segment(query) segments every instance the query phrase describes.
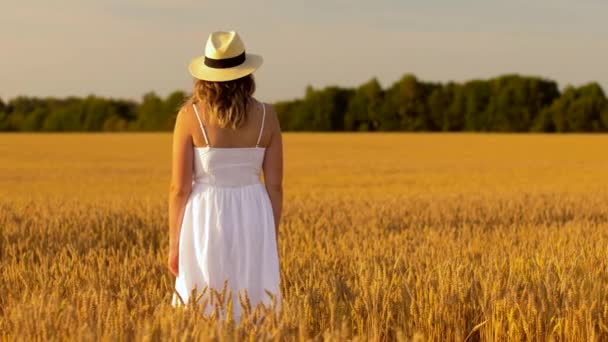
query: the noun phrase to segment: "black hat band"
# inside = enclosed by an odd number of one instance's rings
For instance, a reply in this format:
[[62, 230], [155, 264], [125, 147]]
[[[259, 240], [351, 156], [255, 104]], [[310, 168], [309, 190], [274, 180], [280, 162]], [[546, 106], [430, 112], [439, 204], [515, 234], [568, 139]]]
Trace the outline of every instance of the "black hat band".
[[246, 58], [244, 50], [241, 54], [234, 57], [223, 59], [215, 59], [205, 56], [204, 60], [204, 64], [209, 67], [214, 68], [221, 69], [234, 67], [239, 65], [245, 62]]

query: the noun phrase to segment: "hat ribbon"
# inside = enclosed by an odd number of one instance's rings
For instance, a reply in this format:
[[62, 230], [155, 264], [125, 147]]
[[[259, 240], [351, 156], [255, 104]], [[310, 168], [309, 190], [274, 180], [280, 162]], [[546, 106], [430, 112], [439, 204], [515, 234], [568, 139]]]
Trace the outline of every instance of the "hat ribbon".
[[246, 58], [245, 52], [244, 50], [241, 54], [234, 57], [222, 59], [215, 59], [205, 56], [204, 60], [204, 64], [209, 67], [214, 68], [221, 69], [234, 67], [239, 65], [245, 62]]

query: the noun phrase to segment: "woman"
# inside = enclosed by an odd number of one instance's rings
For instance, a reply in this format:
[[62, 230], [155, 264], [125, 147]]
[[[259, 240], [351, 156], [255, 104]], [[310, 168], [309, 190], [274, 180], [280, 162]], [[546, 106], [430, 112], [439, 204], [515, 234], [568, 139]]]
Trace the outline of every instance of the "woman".
[[[234, 319], [238, 322], [242, 309], [238, 298], [246, 289], [252, 310], [260, 303], [270, 305], [273, 299], [266, 291], [274, 295], [279, 308], [281, 303], [277, 237], [282, 205], [282, 179], [283, 175], [282, 138], [278, 120], [272, 107], [253, 98], [255, 86], [252, 74], [262, 63], [261, 56], [245, 53], [244, 45], [236, 31], [214, 32], [209, 36], [203, 56], [194, 59], [189, 66], [190, 74], [196, 79], [192, 96], [178, 112], [173, 137], [172, 171], [169, 206], [170, 246], [168, 266], [176, 280], [172, 304], [176, 306], [196, 299], [189, 298], [194, 289], [199, 295], [206, 286], [221, 291], [226, 281], [232, 296]], [[208, 299], [206, 314], [211, 312], [214, 299], [209, 288], [199, 300]], [[260, 177], [262, 169], [264, 177], [263, 184]]]

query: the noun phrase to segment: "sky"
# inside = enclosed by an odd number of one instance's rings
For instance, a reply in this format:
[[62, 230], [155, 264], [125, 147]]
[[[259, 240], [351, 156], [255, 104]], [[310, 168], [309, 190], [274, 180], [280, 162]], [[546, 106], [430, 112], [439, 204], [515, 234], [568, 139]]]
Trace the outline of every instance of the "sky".
[[203, 54], [209, 32], [221, 30], [236, 30], [242, 38], [248, 51], [264, 56], [264, 64], [255, 74], [258, 99], [271, 102], [302, 97], [307, 85], [319, 88], [331, 85], [354, 87], [376, 77], [385, 88], [408, 72], [425, 81], [442, 82], [489, 78], [509, 73], [543, 77], [557, 81], [562, 89], [568, 85], [578, 86], [596, 80], [608, 93], [608, 1], [604, 0], [442, 0], [306, 0], [215, 1], [197, 0], [2, 0], [0, 15], [0, 96], [4, 101], [19, 95], [46, 97], [86, 96], [91, 95], [139, 100], [149, 90], [165, 97], [174, 90], [191, 91], [193, 80], [186, 69], [192, 59]]

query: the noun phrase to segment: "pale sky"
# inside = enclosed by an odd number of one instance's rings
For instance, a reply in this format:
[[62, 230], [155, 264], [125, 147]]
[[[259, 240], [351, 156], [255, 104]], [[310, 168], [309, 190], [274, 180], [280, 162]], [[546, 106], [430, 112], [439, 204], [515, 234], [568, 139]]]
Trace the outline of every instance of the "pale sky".
[[442, 0], [330, 0], [284, 1], [128, 0], [2, 0], [0, 11], [0, 98], [6, 100], [17, 95], [40, 96], [85, 96], [89, 94], [139, 100], [145, 92], [154, 91], [163, 97], [175, 90], [191, 91], [192, 81], [186, 68], [191, 59], [204, 53], [204, 44], [211, 31], [236, 29], [245, 42], [247, 51], [263, 55], [265, 63], [256, 73], [258, 99], [271, 102], [304, 96], [305, 86], [323, 87], [329, 85], [356, 86], [376, 76], [385, 88], [406, 73], [412, 73], [426, 81], [463, 81], [475, 78], [488, 78], [507, 73], [517, 73], [554, 79], [563, 88], [566, 84], [578, 85], [597, 80], [608, 93], [608, 0]]

